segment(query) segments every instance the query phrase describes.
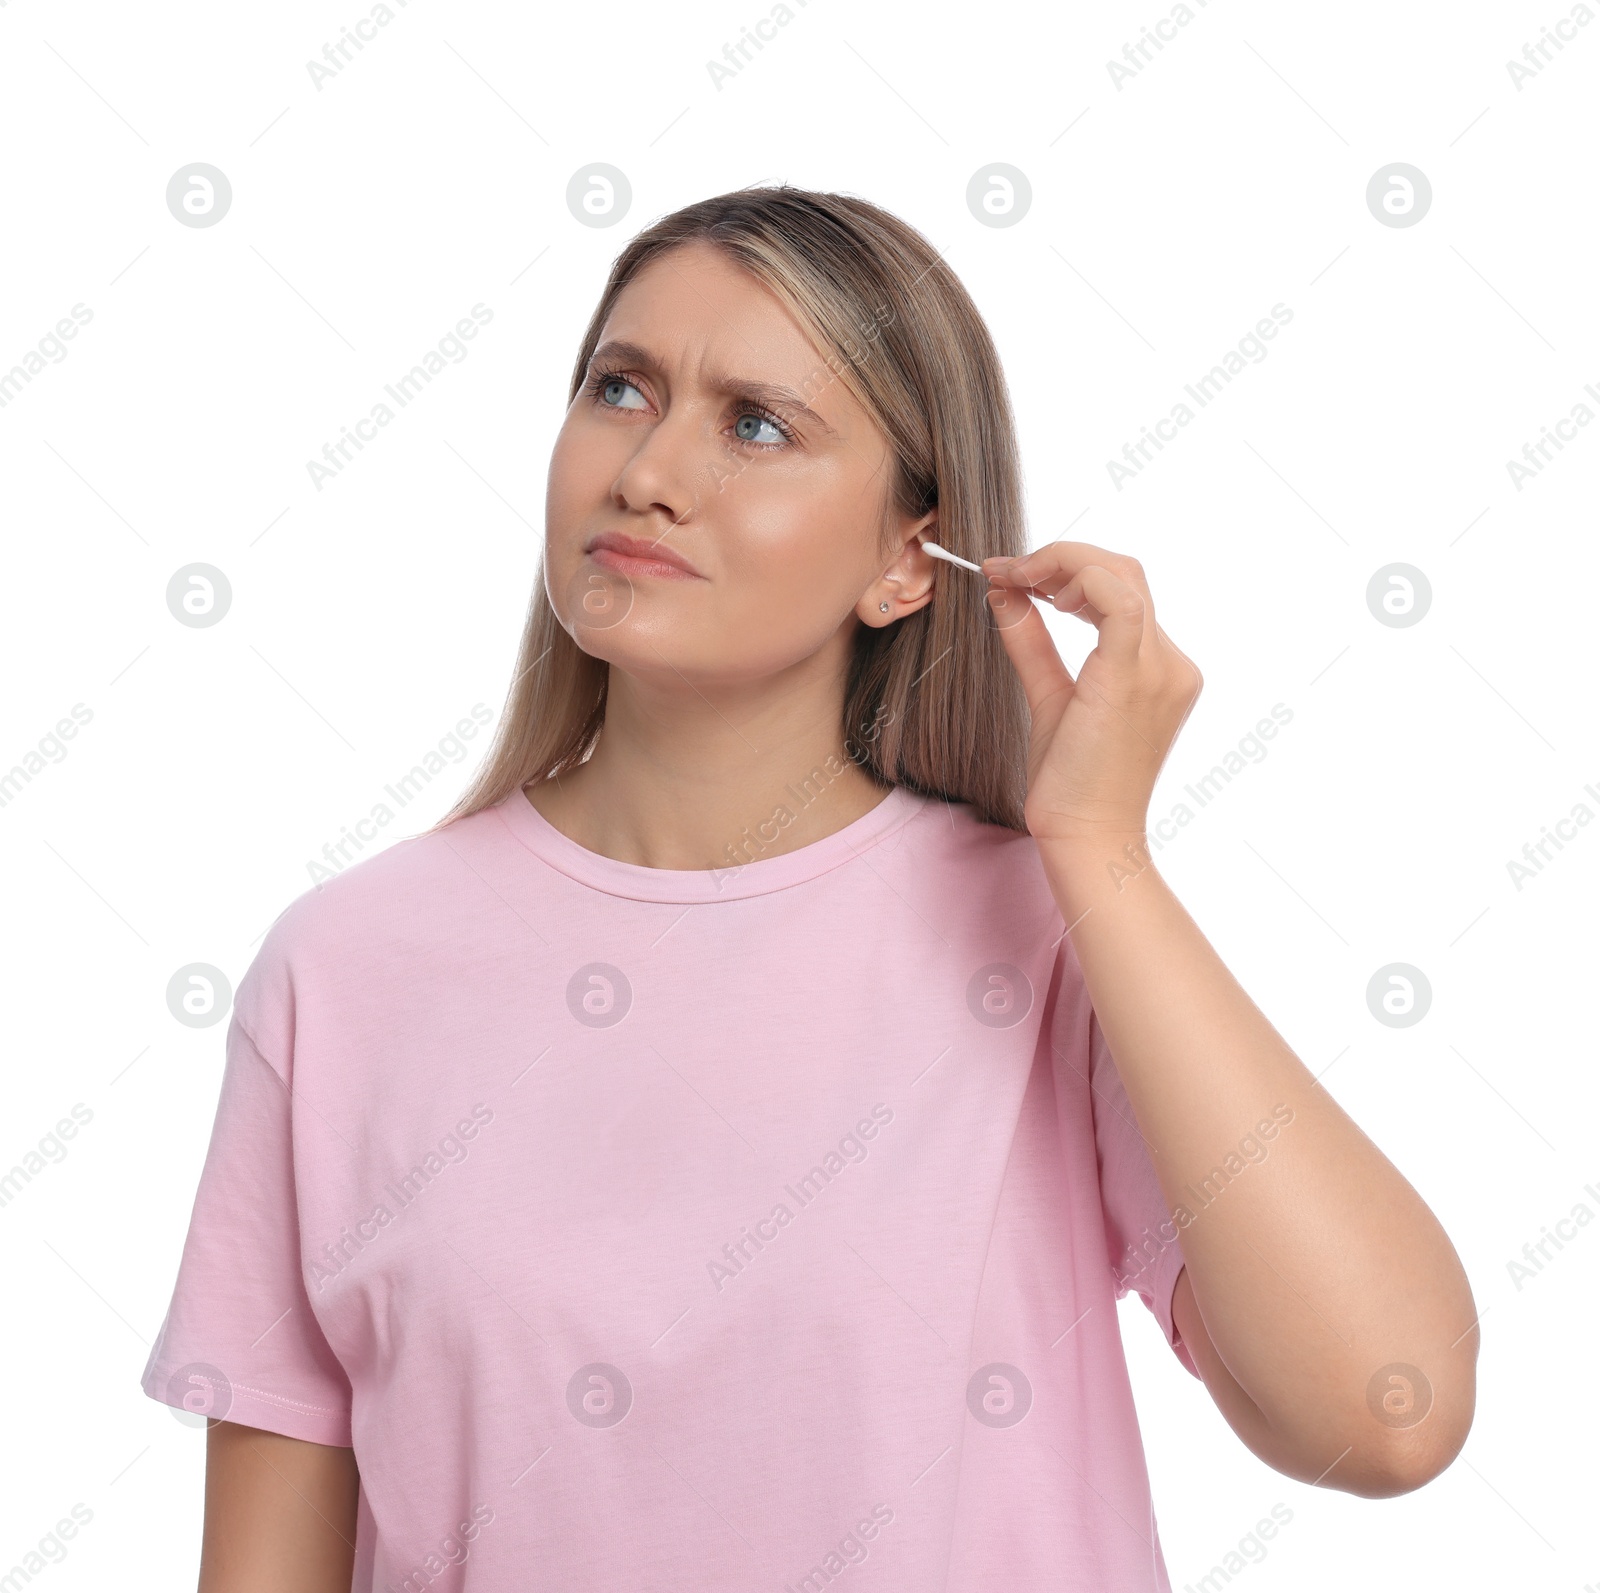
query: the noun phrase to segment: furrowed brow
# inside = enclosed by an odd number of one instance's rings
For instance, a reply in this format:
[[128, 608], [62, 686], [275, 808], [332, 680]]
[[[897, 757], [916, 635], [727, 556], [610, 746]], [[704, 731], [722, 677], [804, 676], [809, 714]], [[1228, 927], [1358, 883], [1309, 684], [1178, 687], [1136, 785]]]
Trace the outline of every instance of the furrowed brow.
[[[723, 375], [707, 382], [711, 390], [735, 399], [750, 399], [809, 424], [828, 437], [837, 437], [837, 432], [793, 390], [781, 385]], [[607, 365], [628, 365], [647, 372], [660, 373], [661, 362], [641, 345], [625, 340], [613, 339], [599, 346], [591, 357], [590, 369]]]

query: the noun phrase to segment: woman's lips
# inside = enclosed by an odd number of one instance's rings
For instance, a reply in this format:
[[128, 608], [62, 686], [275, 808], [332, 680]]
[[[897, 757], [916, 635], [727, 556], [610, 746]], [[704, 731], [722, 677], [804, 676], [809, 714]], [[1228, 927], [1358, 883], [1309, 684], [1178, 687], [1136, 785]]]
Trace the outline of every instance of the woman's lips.
[[606, 547], [597, 547], [587, 556], [601, 566], [630, 577], [647, 576], [685, 580], [696, 580], [700, 577], [680, 567], [658, 559], [634, 557]]

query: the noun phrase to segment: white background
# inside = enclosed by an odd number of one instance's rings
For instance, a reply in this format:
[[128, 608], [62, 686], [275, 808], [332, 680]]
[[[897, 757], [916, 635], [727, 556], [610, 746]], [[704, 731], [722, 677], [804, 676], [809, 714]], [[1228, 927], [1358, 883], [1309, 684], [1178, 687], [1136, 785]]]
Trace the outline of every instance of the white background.
[[[555, 12], [415, 0], [320, 89], [306, 64], [368, 11], [352, 4], [69, 6], [0, 2], [0, 373], [82, 304], [93, 319], [0, 409], [2, 771], [46, 750], [0, 809], [8, 1028], [0, 1171], [21, 1159], [79, 1102], [93, 1118], [0, 1212], [8, 1421], [0, 1465], [0, 1575], [80, 1501], [94, 1518], [42, 1579], [51, 1590], [193, 1586], [204, 1438], [137, 1388], [171, 1288], [220, 1080], [223, 1029], [175, 1022], [165, 992], [177, 969], [204, 961], [237, 980], [316, 858], [480, 702], [498, 715], [540, 543], [544, 474], [580, 332], [625, 238], [682, 203], [763, 179], [861, 194], [905, 217], [946, 254], [993, 328], [1019, 413], [1034, 545], [1067, 533], [1141, 558], [1164, 626], [1208, 681], [1162, 777], [1155, 820], [1280, 702], [1291, 723], [1158, 857], [1183, 900], [1280, 1032], [1431, 1203], [1463, 1255], [1483, 1317], [1478, 1418], [1459, 1461], [1420, 1493], [1373, 1502], [1287, 1480], [1245, 1451], [1132, 1296], [1123, 1319], [1173, 1589], [1198, 1581], [1279, 1501], [1294, 1520], [1230, 1586], [1269, 1590], [1547, 1587], [1597, 1584], [1594, 1318], [1600, 1223], [1586, 1227], [1519, 1289], [1507, 1264], [1580, 1202], [1598, 1214], [1592, 921], [1600, 826], [1588, 825], [1519, 889], [1506, 865], [1600, 787], [1592, 685], [1598, 425], [1585, 428], [1519, 489], [1506, 464], [1600, 386], [1593, 245], [1599, 21], [1518, 86], [1506, 65], [1572, 8], [1518, 3], [1295, 8], [1214, 0], [1120, 88], [1106, 67], [1167, 5], [986, 6], [951, 13], [814, 0], [720, 88], [706, 66], [767, 7], [617, 4]], [[321, 491], [305, 467], [478, 302], [494, 313], [469, 350]], [[1106, 467], [1278, 303], [1293, 321], [1143, 472], [1118, 488]], [[227, 174], [232, 208], [215, 227], [180, 226], [164, 201], [169, 178], [199, 160]], [[632, 207], [612, 228], [580, 226], [565, 202], [573, 173], [601, 161], [628, 175]], [[974, 172], [1002, 161], [1028, 176], [1032, 208], [1014, 227], [980, 226], [964, 197]], [[1368, 1011], [1367, 980], [1393, 961], [1423, 970], [1433, 1001], [1422, 1022], [1391, 1029]], [[1427, 174], [1432, 206], [1415, 226], [1382, 225], [1367, 206], [1368, 179], [1396, 161]], [[195, 629], [168, 610], [168, 581], [193, 562], [222, 570], [233, 596], [222, 622]], [[1433, 600], [1418, 624], [1380, 624], [1365, 596], [1373, 573], [1395, 562], [1423, 571]], [[423, 829], [451, 804], [485, 737], [371, 845]], [[1073, 664], [1091, 638], [1059, 615], [1052, 621]], [[48, 739], [77, 703], [93, 716], [70, 743]]]

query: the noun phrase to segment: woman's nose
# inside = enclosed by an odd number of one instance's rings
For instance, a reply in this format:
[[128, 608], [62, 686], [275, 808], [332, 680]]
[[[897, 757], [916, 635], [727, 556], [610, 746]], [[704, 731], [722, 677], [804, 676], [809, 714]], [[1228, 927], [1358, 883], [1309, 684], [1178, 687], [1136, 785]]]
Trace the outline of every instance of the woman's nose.
[[687, 405], [673, 408], [647, 428], [638, 428], [634, 445], [615, 481], [615, 489], [631, 508], [644, 510], [656, 505], [670, 509], [675, 520], [685, 518], [707, 493], [719, 490], [725, 462], [716, 452], [709, 422]]

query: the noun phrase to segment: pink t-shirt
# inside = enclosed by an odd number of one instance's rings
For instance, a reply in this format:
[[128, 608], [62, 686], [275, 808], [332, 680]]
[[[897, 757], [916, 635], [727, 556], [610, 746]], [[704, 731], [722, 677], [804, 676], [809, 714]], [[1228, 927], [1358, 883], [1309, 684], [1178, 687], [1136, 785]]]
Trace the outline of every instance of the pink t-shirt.
[[142, 1380], [165, 1403], [355, 1452], [362, 1482], [354, 1588], [422, 1593], [633, 1590], [945, 1593], [1168, 1592], [1114, 1300], [1135, 1288], [1191, 1373], [1170, 1309], [1182, 1251], [1032, 840], [897, 786], [876, 808], [820, 842], [722, 871], [655, 870], [590, 853], [552, 827], [520, 792], [437, 833], [402, 840], [294, 900], [271, 927], [236, 993], [216, 1120], [171, 1305]]

